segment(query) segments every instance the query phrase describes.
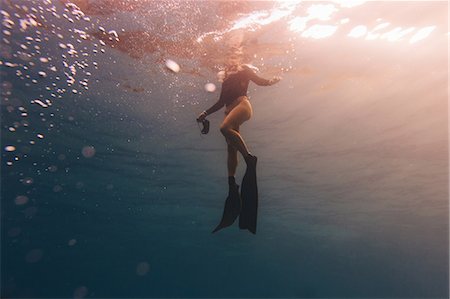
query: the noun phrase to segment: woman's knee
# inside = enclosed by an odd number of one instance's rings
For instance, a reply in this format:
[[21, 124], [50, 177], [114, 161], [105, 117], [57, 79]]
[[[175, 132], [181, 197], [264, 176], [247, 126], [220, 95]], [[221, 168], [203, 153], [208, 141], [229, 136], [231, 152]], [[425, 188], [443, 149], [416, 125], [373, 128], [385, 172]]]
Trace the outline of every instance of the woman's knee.
[[230, 126], [222, 124], [220, 127], [220, 132], [226, 137], [230, 135], [231, 131], [232, 130]]

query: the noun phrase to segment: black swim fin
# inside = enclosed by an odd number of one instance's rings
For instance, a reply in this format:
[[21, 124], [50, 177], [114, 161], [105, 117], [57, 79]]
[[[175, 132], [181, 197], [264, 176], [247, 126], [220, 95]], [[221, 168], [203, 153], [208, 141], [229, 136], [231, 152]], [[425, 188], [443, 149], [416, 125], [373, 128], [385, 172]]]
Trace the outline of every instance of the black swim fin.
[[239, 185], [235, 184], [229, 184], [229, 191], [228, 196], [226, 199], [223, 214], [221, 221], [218, 226], [214, 229], [212, 233], [214, 233], [221, 229], [225, 228], [233, 224], [239, 215], [241, 211], [241, 198], [239, 192]]
[[256, 171], [257, 156], [250, 156], [247, 160], [247, 168], [244, 176], [242, 182], [241, 194], [242, 202], [242, 209], [241, 213], [239, 217], [239, 225], [240, 229], [247, 229], [254, 234], [256, 234], [257, 217], [258, 201], [258, 193]]

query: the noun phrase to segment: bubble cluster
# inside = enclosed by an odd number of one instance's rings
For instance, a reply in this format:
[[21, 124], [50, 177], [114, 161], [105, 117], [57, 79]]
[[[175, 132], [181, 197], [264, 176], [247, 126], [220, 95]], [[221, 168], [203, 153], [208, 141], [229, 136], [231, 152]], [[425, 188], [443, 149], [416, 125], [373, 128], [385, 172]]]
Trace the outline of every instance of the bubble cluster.
[[[98, 69], [98, 63], [92, 59], [97, 51], [95, 42], [90, 46], [83, 45], [83, 41], [89, 41], [93, 38], [89, 32], [94, 24], [90, 24], [90, 19], [76, 3], [66, 2], [62, 12], [59, 5], [53, 5], [51, 1], [44, 1], [34, 8], [32, 2], [27, 5], [9, 4], [4, 6], [16, 12], [12, 13], [5, 10], [0, 10], [2, 16], [3, 48], [8, 49], [8, 52], [3, 53], [0, 64], [15, 70], [15, 75], [26, 82], [26, 86], [38, 85], [42, 84], [49, 93], [49, 97], [60, 98], [67, 92], [75, 93], [81, 96], [83, 90], [89, 90], [89, 77], [92, 69]], [[55, 59], [53, 52], [45, 53], [51, 48], [48, 44], [54, 36], [59, 40], [57, 44], [61, 51], [59, 59]], [[57, 25], [56, 19], [64, 19], [69, 22], [68, 28], [62, 28]], [[106, 34], [115, 40], [120, 40], [116, 30], [110, 29]], [[10, 34], [15, 30], [19, 30], [28, 35], [20, 41], [18, 35]], [[45, 109], [50, 105], [43, 100], [39, 101], [33, 101]], [[19, 50], [14, 54], [11, 48], [14, 44], [18, 44]], [[105, 53], [103, 48], [100, 52]], [[65, 82], [61, 80], [65, 77]]]
[[[6, 123], [7, 132], [18, 134], [17, 144], [13, 142], [4, 146], [5, 157], [4, 163], [11, 167], [23, 159], [28, 159], [30, 150], [23, 146], [17, 149], [18, 143], [26, 143], [33, 145], [43, 142], [45, 135], [50, 134], [58, 124], [50, 120], [54, 111], [59, 112], [64, 96], [80, 97], [89, 90], [90, 78], [95, 70], [99, 69], [100, 65], [96, 60], [96, 53], [105, 53], [106, 42], [96, 43], [95, 38], [92, 34], [94, 28], [102, 29], [110, 41], [119, 41], [118, 31], [113, 28], [106, 30], [101, 26], [93, 23], [80, 7], [78, 2], [63, 1], [56, 3], [49, 0], [42, 1], [29, 1], [22, 3], [15, 1], [6, 1], [0, 10], [1, 28], [0, 64], [2, 76], [1, 85], [2, 104], [11, 117], [16, 113], [22, 119], [10, 124]], [[46, 124], [44, 128], [35, 129], [33, 121], [37, 108], [46, 109], [50, 114], [39, 114], [39, 119]], [[18, 91], [23, 90], [28, 94], [37, 94], [34, 98], [28, 99]], [[25, 185], [33, 184], [32, 180], [19, 179]], [[88, 149], [85, 157], [92, 157], [95, 152]], [[50, 172], [56, 171], [56, 166], [46, 169]], [[25, 142], [22, 138], [29, 138]], [[11, 78], [16, 76], [17, 80]]]

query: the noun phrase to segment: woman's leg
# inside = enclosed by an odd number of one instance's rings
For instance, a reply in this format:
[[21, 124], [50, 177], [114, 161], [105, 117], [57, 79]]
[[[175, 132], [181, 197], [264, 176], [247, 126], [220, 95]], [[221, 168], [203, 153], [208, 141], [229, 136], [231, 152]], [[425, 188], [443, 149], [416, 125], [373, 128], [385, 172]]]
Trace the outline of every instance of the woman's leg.
[[252, 114], [252, 109], [249, 101], [243, 98], [237, 106], [230, 111], [230, 112], [225, 118], [220, 128], [220, 130], [225, 137], [227, 141], [227, 143], [233, 147], [242, 154], [245, 159], [249, 156], [249, 151], [238, 130], [239, 126], [250, 118]]
[[237, 149], [230, 144], [228, 144], [227, 148], [228, 156], [227, 161], [228, 171], [228, 175], [229, 177], [233, 177], [235, 176], [238, 163], [238, 160]]

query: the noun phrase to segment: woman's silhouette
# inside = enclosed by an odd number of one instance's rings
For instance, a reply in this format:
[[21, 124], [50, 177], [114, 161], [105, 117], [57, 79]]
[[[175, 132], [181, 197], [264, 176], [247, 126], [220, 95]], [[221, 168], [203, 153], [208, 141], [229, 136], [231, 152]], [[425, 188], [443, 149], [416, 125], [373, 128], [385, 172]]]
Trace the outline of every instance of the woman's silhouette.
[[[220, 131], [224, 136], [228, 145], [227, 149], [228, 153], [227, 165], [228, 167], [228, 178], [230, 189], [230, 193], [236, 194], [237, 186], [235, 180], [235, 175], [238, 163], [238, 151], [241, 153], [247, 165], [247, 168], [256, 169], [257, 157], [251, 154], [239, 131], [241, 125], [252, 117], [252, 107], [247, 94], [249, 83], [251, 81], [261, 86], [270, 86], [280, 81], [280, 77], [274, 77], [269, 80], [260, 77], [256, 74], [257, 68], [247, 64], [241, 64], [239, 57], [235, 55], [229, 59], [223, 74], [224, 76], [219, 100], [211, 107], [200, 114], [196, 120], [203, 121], [209, 115], [217, 111], [225, 106], [225, 117], [220, 127]], [[242, 193], [243, 200], [243, 212], [245, 209], [245, 199]], [[244, 182], [241, 192], [244, 193]], [[230, 188], [234, 188], [234, 193]], [[237, 215], [232, 221], [236, 219]]]

